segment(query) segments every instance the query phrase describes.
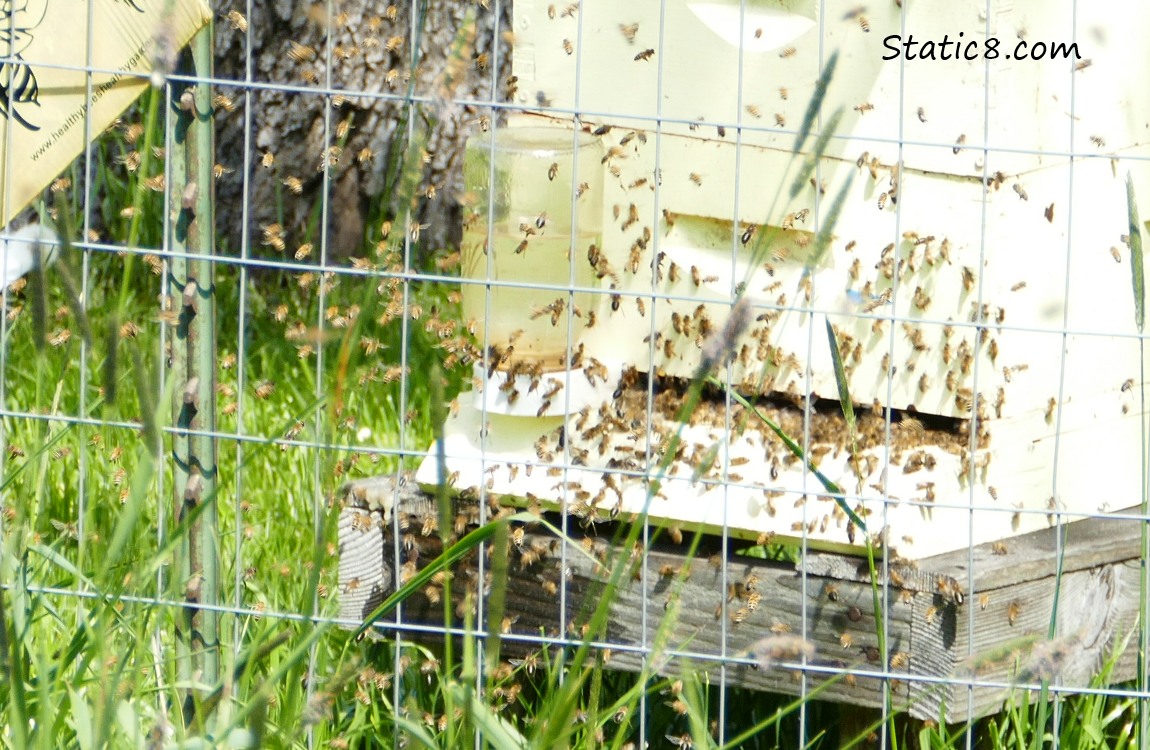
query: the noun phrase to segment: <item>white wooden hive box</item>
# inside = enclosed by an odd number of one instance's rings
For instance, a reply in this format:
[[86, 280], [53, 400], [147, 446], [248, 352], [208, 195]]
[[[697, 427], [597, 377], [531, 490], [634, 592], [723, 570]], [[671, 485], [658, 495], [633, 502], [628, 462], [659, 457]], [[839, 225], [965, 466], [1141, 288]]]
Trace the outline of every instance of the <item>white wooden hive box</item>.
[[[952, 4], [884, 3], [860, 12], [850, 3], [783, 2], [548, 3], [516, 2], [514, 65], [520, 103], [538, 110], [511, 123], [577, 120], [585, 130], [612, 126], [602, 137], [608, 163], [602, 248], [612, 271], [601, 278], [594, 327], [568, 313], [583, 368], [547, 376], [565, 387], [538, 386], [509, 404], [498, 372], [482, 391], [464, 394], [446, 427], [446, 473], [454, 487], [561, 505], [579, 514], [649, 511], [653, 517], [754, 537], [801, 538], [827, 548], [857, 548], [862, 539], [821, 485], [759, 420], [708, 406], [682, 437], [685, 445], [656, 496], [648, 500], [647, 483], [675, 427], [664, 379], [693, 377], [709, 335], [721, 330], [738, 291], [754, 305], [753, 323], [731, 349], [730, 381], [741, 394], [789, 394], [797, 409], [770, 408], [877, 533], [904, 557], [921, 557], [1140, 502], [1142, 356], [1135, 320], [1127, 230], [1126, 174], [1150, 211], [1150, 98], [1134, 71], [1150, 70], [1150, 51], [1135, 36], [1150, 20], [1150, 10], [1130, 3], [1120, 11], [1025, 2]], [[1078, 42], [1081, 60], [883, 61], [885, 36], [900, 33], [937, 41], [960, 30], [966, 40]], [[788, 197], [800, 161], [790, 151], [822, 66], [835, 49], [840, 57], [821, 112], [843, 109], [837, 137], [828, 142], [814, 179]], [[834, 326], [854, 402], [892, 410], [891, 427], [863, 407], [861, 478], [849, 466], [825, 322]], [[849, 179], [830, 249], [810, 270], [809, 244]], [[634, 381], [635, 371], [654, 378], [650, 398], [620, 397], [619, 380]], [[437, 482], [437, 463], [430, 455], [417, 475], [424, 485]]]

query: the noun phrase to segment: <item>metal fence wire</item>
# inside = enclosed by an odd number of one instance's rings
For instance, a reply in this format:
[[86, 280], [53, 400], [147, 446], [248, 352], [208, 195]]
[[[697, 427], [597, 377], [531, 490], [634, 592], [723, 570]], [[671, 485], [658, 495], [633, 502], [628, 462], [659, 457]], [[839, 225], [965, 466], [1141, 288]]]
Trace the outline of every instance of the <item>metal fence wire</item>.
[[[5, 311], [0, 327], [0, 478], [6, 733], [13, 745], [191, 741], [344, 747], [389, 744], [716, 746], [919, 742], [952, 748], [1048, 733], [1056, 747], [1096, 736], [1131, 747], [1146, 733], [1147, 447], [1142, 205], [1150, 194], [1142, 6], [1019, 3], [655, 2], [248, 3], [182, 4], [212, 20], [182, 47], [172, 3], [96, 2], [86, 5], [85, 65], [37, 51], [48, 12], [12, 3], [0, 13], [6, 207], [33, 159], [16, 144], [19, 127], [55, 138], [52, 74], [72, 74], [85, 95], [83, 152], [4, 230]], [[113, 13], [139, 13], [144, 66], [114, 70], [93, 62]], [[95, 106], [111, 76], [142, 95], [108, 125]]]

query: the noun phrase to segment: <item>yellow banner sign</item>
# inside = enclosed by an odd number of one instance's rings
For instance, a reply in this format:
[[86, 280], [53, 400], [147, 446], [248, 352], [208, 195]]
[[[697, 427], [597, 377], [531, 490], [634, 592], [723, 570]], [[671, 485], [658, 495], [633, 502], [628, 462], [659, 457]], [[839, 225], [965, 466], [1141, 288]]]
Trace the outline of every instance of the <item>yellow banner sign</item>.
[[84, 150], [86, 139], [98, 137], [150, 84], [151, 73], [166, 64], [211, 18], [210, 8], [201, 0], [0, 0], [0, 216], [5, 224], [30, 203]]

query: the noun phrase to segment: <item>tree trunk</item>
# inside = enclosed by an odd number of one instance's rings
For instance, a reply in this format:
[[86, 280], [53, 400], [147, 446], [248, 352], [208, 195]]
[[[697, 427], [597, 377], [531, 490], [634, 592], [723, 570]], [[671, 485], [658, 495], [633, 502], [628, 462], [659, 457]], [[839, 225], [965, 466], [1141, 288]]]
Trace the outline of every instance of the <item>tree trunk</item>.
[[[219, 162], [227, 170], [218, 183], [218, 225], [229, 247], [239, 252], [245, 207], [253, 255], [292, 258], [300, 245], [313, 244], [312, 263], [320, 259], [320, 220], [327, 167], [327, 251], [330, 261], [368, 254], [367, 245], [380, 239], [380, 225], [365, 226], [369, 220], [394, 220], [397, 231], [403, 231], [404, 202], [397, 193], [407, 141], [408, 89], [420, 104], [413, 113], [414, 133], [426, 138], [426, 155], [413, 204], [413, 220], [422, 224], [418, 245], [426, 250], [458, 246], [460, 227], [461, 158], [464, 142], [486, 122], [500, 119], [490, 107], [456, 105], [460, 101], [488, 102], [503, 99], [510, 66], [509, 44], [510, 5], [442, 0], [421, 0], [415, 21], [418, 58], [413, 68], [411, 3], [389, 6], [370, 0], [336, 0], [330, 24], [324, 2], [309, 6], [284, 0], [257, 4], [244, 32], [243, 19], [226, 13], [217, 24], [217, 78], [244, 82], [247, 78], [247, 56], [250, 48], [251, 124], [245, 123], [244, 86], [217, 86], [217, 105]], [[283, 250], [259, 247], [266, 239], [263, 228], [274, 223], [282, 225]], [[462, 80], [448, 85], [444, 76], [463, 40]], [[475, 24], [465, 21], [474, 12]]]

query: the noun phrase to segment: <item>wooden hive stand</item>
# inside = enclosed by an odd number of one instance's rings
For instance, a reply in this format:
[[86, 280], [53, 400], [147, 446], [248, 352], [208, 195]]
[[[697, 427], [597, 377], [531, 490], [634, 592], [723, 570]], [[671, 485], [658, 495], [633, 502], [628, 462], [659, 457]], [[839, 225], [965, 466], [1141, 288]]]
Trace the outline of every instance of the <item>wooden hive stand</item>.
[[[890, 688], [893, 708], [915, 718], [960, 723], [998, 711], [1011, 691], [1046, 679], [1066, 690], [1088, 687], [1103, 662], [1118, 653], [1111, 680], [1133, 680], [1138, 655], [1131, 639], [1137, 624], [1142, 524], [1129, 515], [1099, 517], [920, 560], [916, 565], [877, 559], [879, 598], [874, 596], [867, 562], [855, 556], [818, 552], [799, 555], [798, 564], [745, 556], [734, 541], [708, 535], [689, 557], [690, 534], [660, 533], [644, 555], [623, 554], [613, 538], [615, 523], [584, 528], [569, 523], [567, 544], [540, 524], [525, 526], [523, 537], [509, 547], [504, 654], [525, 653], [565, 638], [578, 643], [579, 623], [602, 590], [606, 560], [634, 566], [614, 598], [603, 642], [613, 668], [636, 673], [650, 654], [660, 622], [678, 612], [659, 663], [662, 672], [674, 672], [682, 655], [698, 670], [715, 670], [726, 662], [725, 684], [799, 696], [833, 680], [817, 697], [864, 708], [881, 709], [886, 686]], [[386, 476], [351, 481], [338, 492], [341, 612], [345, 624], [362, 623], [404, 581], [440, 553], [436, 500], [411, 481]], [[443, 627], [443, 606], [418, 593], [376, 621], [372, 632], [427, 640], [427, 626]], [[760, 668], [764, 637], [802, 637], [814, 647], [804, 660]], [[473, 554], [453, 570], [460, 625], [464, 594], [478, 590], [477, 555]], [[470, 528], [480, 519], [475, 499], [456, 498], [452, 513]], [[884, 611], [887, 652], [882, 654], [876, 636], [875, 600]], [[492, 501], [487, 515], [511, 512]], [[1056, 603], [1054, 638], [1047, 638]]]

